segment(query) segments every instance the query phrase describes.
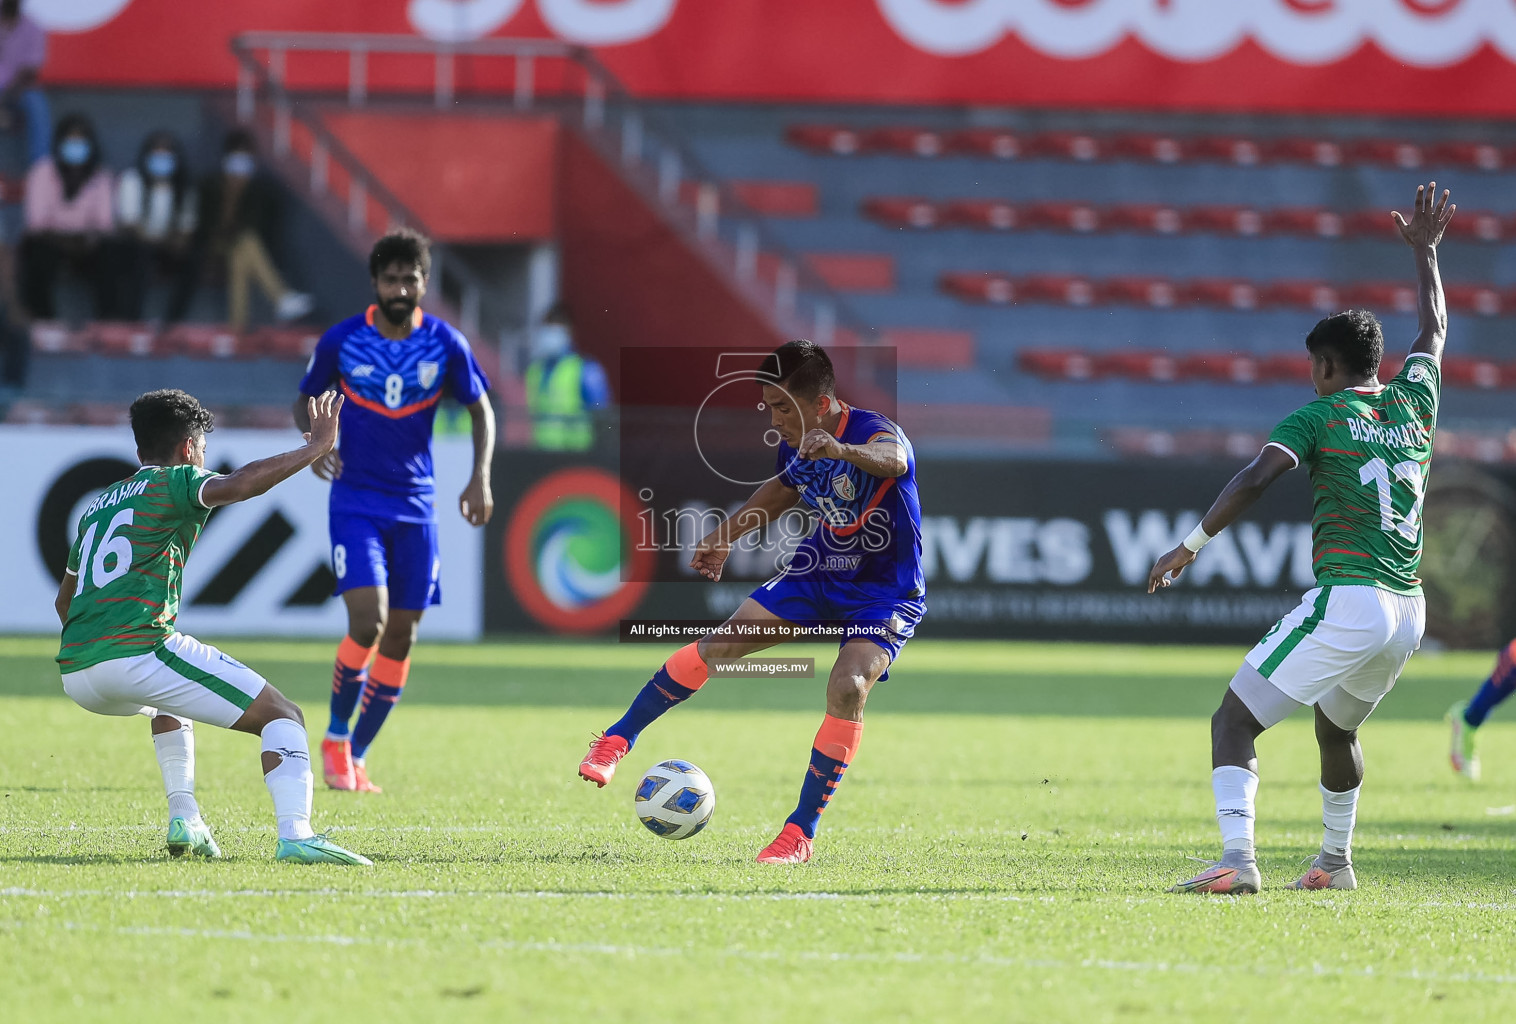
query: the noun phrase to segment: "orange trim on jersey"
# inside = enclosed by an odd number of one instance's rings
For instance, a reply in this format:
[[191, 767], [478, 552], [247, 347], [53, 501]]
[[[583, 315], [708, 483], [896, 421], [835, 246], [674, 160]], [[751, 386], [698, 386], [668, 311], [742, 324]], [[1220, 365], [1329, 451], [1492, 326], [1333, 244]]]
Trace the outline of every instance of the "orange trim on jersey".
[[838, 536], [848, 536], [860, 529], [866, 518], [877, 506], [894, 483], [896, 478], [886, 478], [880, 486], [874, 497], [860, 514], [854, 523], [840, 529], [832, 526], [823, 520], [823, 526]]
[[346, 398], [361, 407], [392, 419], [403, 418], [423, 410], [437, 403], [440, 399], [440, 389], [430, 397], [419, 402], [393, 409], [382, 404], [358, 395], [344, 381], [340, 387]]
[[838, 400], [838, 404], [841, 409], [841, 416], [837, 428], [834, 433], [834, 436], [840, 439], [844, 432], [845, 432], [851, 410], [849, 406], [840, 400]]
[[[372, 327], [376, 327], [376, 316], [378, 312], [378, 308], [377, 304], [372, 304], [365, 310], [365, 321], [368, 326]], [[412, 320], [412, 329], [419, 329], [423, 323], [423, 310], [418, 306], [413, 309]]]

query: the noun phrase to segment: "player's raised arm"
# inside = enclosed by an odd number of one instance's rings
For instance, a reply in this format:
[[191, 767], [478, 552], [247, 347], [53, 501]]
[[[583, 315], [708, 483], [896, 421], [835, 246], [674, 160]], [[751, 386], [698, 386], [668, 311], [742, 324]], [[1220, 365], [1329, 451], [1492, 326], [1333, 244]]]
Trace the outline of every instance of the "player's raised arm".
[[339, 413], [343, 403], [343, 397], [335, 392], [327, 392], [320, 396], [308, 399], [307, 413], [309, 429], [304, 435], [306, 443], [302, 447], [248, 464], [229, 474], [209, 478], [201, 488], [200, 499], [208, 507], [228, 505], [263, 494], [275, 485], [330, 454], [336, 443]]
[[1149, 573], [1148, 594], [1162, 587], [1168, 587], [1197, 556], [1201, 547], [1244, 514], [1273, 482], [1297, 464], [1294, 457], [1279, 446], [1270, 444], [1226, 485], [1200, 523], [1186, 540], [1159, 558]]
[[494, 511], [490, 477], [496, 433], [495, 418], [487, 395], [466, 407], [471, 418], [474, 464], [470, 480], [459, 499], [459, 511], [471, 525], [482, 526], [488, 523]]
[[1436, 193], [1436, 184], [1435, 180], [1427, 185], [1418, 187], [1414, 209], [1408, 221], [1397, 211], [1392, 211], [1392, 216], [1403, 238], [1413, 250], [1418, 276], [1418, 313], [1419, 331], [1411, 349], [1412, 354], [1426, 354], [1440, 361], [1447, 333], [1447, 312], [1437, 259], [1437, 247], [1456, 209], [1456, 204], [1450, 204], [1450, 190], [1444, 189], [1440, 197]]
[[743, 535], [762, 528], [796, 505], [799, 500], [798, 490], [784, 483], [777, 476], [763, 483], [741, 508], [698, 543], [690, 566], [711, 581], [719, 581], [732, 543]]

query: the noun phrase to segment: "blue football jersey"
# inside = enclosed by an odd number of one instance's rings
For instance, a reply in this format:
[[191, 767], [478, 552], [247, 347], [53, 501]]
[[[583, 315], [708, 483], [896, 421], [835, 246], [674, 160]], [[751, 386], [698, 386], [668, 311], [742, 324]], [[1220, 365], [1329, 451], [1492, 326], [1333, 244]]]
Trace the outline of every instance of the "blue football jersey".
[[803, 502], [818, 513], [817, 529], [796, 548], [787, 575], [831, 581], [847, 587], [861, 586], [902, 597], [920, 597], [926, 592], [922, 567], [921, 517], [913, 447], [899, 426], [880, 413], [844, 406], [836, 437], [845, 443], [856, 445], [891, 437], [905, 450], [907, 472], [896, 478], [878, 478], [841, 459], [802, 460], [787, 442], [779, 442], [777, 460], [779, 480], [799, 491]]
[[460, 403], [471, 406], [487, 393], [489, 383], [462, 334], [441, 319], [416, 311], [411, 335], [401, 342], [385, 338], [373, 324], [378, 308], [371, 305], [365, 314], [344, 320], [328, 330], [319, 341], [300, 386], [301, 393], [312, 397], [337, 386], [346, 399], [340, 418], [341, 476], [332, 484], [331, 511], [409, 522], [435, 521], [432, 434], [437, 405], [446, 389]]

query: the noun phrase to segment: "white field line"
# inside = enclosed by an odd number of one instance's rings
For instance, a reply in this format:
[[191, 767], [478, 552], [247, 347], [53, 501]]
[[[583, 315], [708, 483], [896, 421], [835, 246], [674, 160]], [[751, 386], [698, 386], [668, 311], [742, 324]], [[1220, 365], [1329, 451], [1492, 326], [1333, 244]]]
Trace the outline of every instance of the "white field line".
[[[1091, 970], [1145, 974], [1181, 974], [1210, 975], [1219, 969], [1216, 965], [1186, 962], [1121, 960], [1106, 958], [1073, 959], [1010, 957], [985, 953], [966, 955], [917, 953], [908, 951], [879, 953], [793, 950], [754, 950], [737, 947], [715, 948], [707, 946], [667, 947], [604, 944], [487, 940], [466, 945], [469, 950], [505, 953], [542, 953], [573, 956], [591, 955], [630, 958], [646, 957], [695, 959], [702, 956], [756, 962], [956, 965], [1051, 971]], [[129, 937], [181, 938], [279, 944], [315, 944], [404, 948], [436, 948], [431, 942], [415, 939], [386, 939], [335, 934], [311, 934], [257, 933], [245, 930], [211, 930], [180, 928], [131, 927], [107, 929], [64, 921], [64, 929], [103, 932]], [[1347, 968], [1313, 963], [1308, 966], [1227, 965], [1227, 971], [1262, 977], [1316, 977], [1363, 978], [1441, 983], [1478, 983], [1516, 986], [1516, 976], [1468, 972], [1444, 973], [1414, 969], [1408, 971], [1378, 970], [1373, 967]]]

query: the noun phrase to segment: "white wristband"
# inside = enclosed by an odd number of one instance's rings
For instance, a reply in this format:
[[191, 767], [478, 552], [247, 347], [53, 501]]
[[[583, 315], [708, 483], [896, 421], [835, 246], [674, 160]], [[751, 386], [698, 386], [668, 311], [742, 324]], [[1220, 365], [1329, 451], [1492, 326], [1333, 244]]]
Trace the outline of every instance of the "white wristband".
[[1197, 524], [1193, 530], [1183, 542], [1183, 546], [1192, 552], [1198, 553], [1213, 537], [1205, 532], [1202, 524]]

